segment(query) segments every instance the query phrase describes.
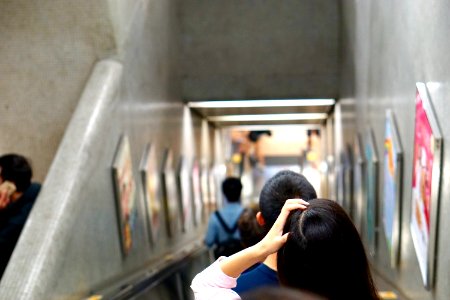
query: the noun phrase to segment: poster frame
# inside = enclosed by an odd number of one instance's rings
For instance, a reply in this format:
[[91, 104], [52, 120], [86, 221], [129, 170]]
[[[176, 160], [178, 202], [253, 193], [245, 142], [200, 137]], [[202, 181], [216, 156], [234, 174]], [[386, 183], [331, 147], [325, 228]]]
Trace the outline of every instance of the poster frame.
[[[146, 222], [148, 230], [150, 243], [154, 245], [157, 241], [159, 237], [162, 219], [161, 213], [162, 204], [160, 194], [160, 177], [158, 173], [158, 169], [155, 146], [150, 143], [146, 143], [139, 166], [139, 170], [142, 183], [145, 207], [146, 211]], [[154, 181], [152, 185], [154, 189], [153, 192], [149, 189], [149, 182], [150, 178]], [[150, 198], [150, 193], [153, 194]]]
[[192, 188], [192, 199], [194, 210], [193, 208], [193, 213], [194, 225], [198, 227], [204, 222], [205, 218], [205, 211], [203, 199], [200, 174], [201, 170], [200, 163], [198, 158], [194, 158], [192, 162], [190, 175]]
[[[365, 149], [366, 164], [365, 196], [365, 213], [366, 218], [365, 222], [366, 226], [366, 239], [367, 241], [369, 254], [373, 257], [375, 256], [378, 244], [379, 222], [378, 223], [379, 215], [379, 160], [374, 133], [372, 129], [367, 130]], [[368, 224], [369, 220], [373, 220], [373, 224]], [[368, 152], [372, 154], [370, 158]], [[372, 190], [369, 186], [373, 186]], [[371, 197], [373, 201], [370, 201]], [[373, 228], [370, 226], [373, 225]]]
[[209, 215], [212, 211], [212, 209], [211, 204], [212, 206], [210, 195], [211, 197], [210, 190], [210, 185], [209, 187], [210, 181], [210, 177], [209, 173], [210, 171], [206, 163], [200, 163], [201, 168], [200, 169], [200, 182], [201, 190], [203, 205], [203, 217], [209, 216]]
[[399, 263], [400, 253], [402, 214], [402, 209], [403, 205], [402, 201], [403, 191], [403, 159], [404, 153], [401, 141], [395, 116], [392, 110], [386, 110], [385, 129], [385, 144], [383, 158], [383, 176], [384, 184], [386, 181], [387, 163], [388, 159], [387, 144], [388, 135], [387, 128], [390, 128], [390, 136], [392, 139], [392, 143], [396, 158], [395, 163], [396, 167], [394, 171], [393, 181], [396, 187], [394, 197], [394, 208], [392, 216], [393, 220], [392, 231], [392, 240], [388, 241], [388, 236], [386, 222], [386, 184], [383, 185], [383, 225], [387, 244], [391, 243], [390, 249], [388, 248], [390, 256], [390, 262], [391, 268], [396, 268]]
[[[133, 172], [133, 165], [131, 153], [131, 149], [128, 137], [124, 134], [122, 134], [119, 139], [113, 159], [111, 170], [112, 178], [113, 182], [117, 216], [121, 250], [123, 256], [126, 257], [131, 251], [133, 244], [133, 229], [136, 216], [136, 183]], [[129, 185], [128, 198], [128, 202], [126, 206], [130, 209], [127, 213], [123, 209], [122, 200], [125, 195], [122, 187], [124, 186], [121, 178], [125, 176]]]
[[361, 134], [357, 133], [355, 137], [354, 146], [354, 157], [355, 159], [353, 171], [353, 185], [352, 187], [354, 196], [353, 197], [354, 201], [353, 218], [354, 221], [357, 226], [357, 228], [361, 235], [364, 229], [364, 217], [363, 219], [365, 208], [364, 204], [365, 194], [365, 185], [366, 175], [365, 171], [366, 163], [363, 140]]
[[183, 232], [187, 232], [190, 228], [193, 222], [193, 200], [192, 198], [193, 192], [191, 191], [192, 187], [190, 180], [188, 162], [186, 158], [180, 155], [177, 165], [176, 170], [176, 179], [178, 199], [179, 211], [181, 212], [180, 217], [181, 224], [181, 228]]
[[[427, 290], [431, 290], [434, 285], [436, 268], [436, 255], [438, 236], [438, 229], [440, 197], [440, 188], [443, 145], [443, 138], [433, 106], [425, 83], [417, 82], [416, 85], [416, 102], [418, 97], [422, 100], [422, 105], [429, 123], [434, 141], [432, 174], [430, 204], [430, 225], [429, 240], [427, 250], [427, 259], [425, 269], [419, 264], [424, 285]], [[419, 260], [415, 237], [413, 226], [413, 218], [411, 217], [410, 228], [414, 246], [418, 260]], [[411, 216], [413, 216], [414, 212], [414, 191], [412, 191], [412, 195]], [[416, 115], [414, 132], [416, 137], [417, 123], [417, 105], [415, 111]], [[413, 159], [413, 175], [415, 171], [415, 153]], [[417, 142], [414, 137], [414, 144], [418, 143]]]
[[173, 154], [170, 148], [165, 148], [163, 154], [163, 155], [160, 173], [162, 193], [162, 199], [164, 210], [165, 220], [168, 237], [171, 238], [175, 237], [179, 233], [180, 225], [180, 218], [178, 210], [179, 206], [178, 201], [178, 196], [176, 184], [176, 178], [173, 159]]
[[343, 206], [349, 215], [353, 215], [354, 206], [353, 189], [353, 175], [354, 163], [353, 165], [354, 154], [350, 145], [347, 144], [344, 148], [341, 154], [341, 162], [343, 170], [342, 169], [343, 183]]

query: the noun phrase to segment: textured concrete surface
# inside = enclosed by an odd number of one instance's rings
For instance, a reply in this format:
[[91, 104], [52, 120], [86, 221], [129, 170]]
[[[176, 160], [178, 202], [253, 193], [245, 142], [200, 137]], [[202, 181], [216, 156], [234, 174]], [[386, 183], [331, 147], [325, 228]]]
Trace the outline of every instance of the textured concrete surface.
[[268, 99], [296, 97], [336, 97], [338, 92], [339, 16], [338, 1], [318, 0], [250, 1], [230, 0], [226, 1], [216, 0], [184, 0], [180, 2], [181, 43], [182, 55], [180, 60], [183, 98], [190, 100], [207, 99]]
[[0, 52], [0, 127], [2, 132], [0, 142], [0, 153], [15, 152], [23, 154], [31, 159], [34, 167], [36, 180], [43, 181], [68, 123], [77, 104], [95, 61], [110, 54], [116, 48], [106, 0], [94, 1], [84, 0], [72, 2], [40, 0], [34, 1], [0, 1], [0, 35], [1, 39]]
[[[410, 299], [448, 299], [450, 294], [448, 282], [450, 266], [450, 257], [448, 250], [450, 239], [447, 230], [450, 226], [450, 180], [447, 173], [450, 161], [450, 149], [448, 145], [450, 131], [448, 98], [450, 94], [450, 57], [448, 36], [450, 25], [450, 2], [442, 0], [430, 2], [416, 1], [361, 1], [343, 0], [343, 59], [341, 90], [343, 99], [355, 101], [356, 129], [362, 133], [369, 128], [373, 128], [377, 143], [378, 153], [383, 153], [385, 114], [386, 109], [392, 109], [396, 117], [404, 150], [404, 163], [401, 255], [399, 268], [390, 269], [384, 233], [380, 233], [378, 253], [372, 262], [380, 275], [393, 284]], [[416, 255], [412, 242], [410, 231], [412, 163], [413, 155], [415, 104], [415, 85], [417, 81], [428, 83], [431, 100], [435, 108], [444, 139], [444, 149], [443, 156], [438, 238], [436, 283], [433, 291], [426, 291], [423, 286]]]
[[[92, 162], [93, 157], [106, 151], [113, 152], [113, 147], [95, 149], [98, 140], [102, 139], [102, 128], [110, 116], [110, 109], [117, 98], [118, 86], [121, 79], [122, 66], [116, 62], [111, 61], [101, 63], [95, 68], [59, 149], [39, 197], [6, 272], [0, 286], [0, 298], [44, 299], [49, 296], [64, 296], [60, 288], [66, 284], [64, 278], [67, 276], [76, 281], [76, 277], [81, 275], [78, 270], [91, 268], [90, 256], [95, 244], [104, 242], [100, 237], [92, 237], [73, 243], [73, 238], [79, 237], [80, 233], [94, 233], [99, 227], [107, 224], [107, 219], [114, 219], [114, 211], [95, 206], [101, 204], [94, 195], [89, 196], [90, 189], [103, 186], [98, 179], [93, 188], [88, 184], [96, 177], [94, 172], [99, 172], [99, 165]], [[88, 231], [87, 225], [95, 225], [88, 218], [104, 221]], [[88, 275], [85, 274], [82, 285], [89, 285]], [[113, 197], [113, 192], [105, 189], [101, 193]], [[89, 276], [93, 276], [102, 269], [93, 268]], [[61, 266], [69, 267], [70, 272], [62, 272]], [[117, 241], [111, 240], [113, 249], [118, 247]], [[117, 128], [110, 128], [111, 132], [117, 132]], [[98, 201], [87, 202], [90, 198]], [[76, 257], [71, 256], [73, 252], [77, 253]], [[90, 204], [95, 207], [85, 207]]]
[[[164, 236], [165, 228], [161, 227], [160, 240], [151, 245], [146, 225], [141, 178], [138, 172], [138, 166], [146, 144], [151, 143], [156, 148], [157, 164], [161, 164], [163, 149], [170, 148], [173, 152], [175, 166], [182, 152], [190, 162], [195, 156], [206, 165], [210, 166], [216, 148], [224, 148], [221, 144], [214, 143], [219, 133], [183, 106], [177, 69], [178, 41], [175, 1], [111, 1], [103, 8], [111, 12], [111, 24], [115, 31], [109, 37], [117, 47], [114, 61], [108, 60], [97, 65], [90, 79], [86, 78], [80, 88], [87, 84], [46, 179], [42, 192], [35, 206], [7, 270], [0, 284], [0, 299], [80, 299], [93, 291], [122, 280], [133, 272], [162, 259], [173, 251], [202, 236], [202, 225], [185, 234], [180, 233], [171, 239]], [[117, 143], [121, 134], [129, 135], [134, 175], [137, 185], [137, 217], [133, 233], [133, 246], [129, 256], [123, 257], [121, 252], [111, 171], [111, 166]], [[51, 102], [51, 106], [57, 108], [59, 103]], [[66, 13], [63, 7], [59, 7], [60, 13]], [[68, 103], [60, 103], [65, 109]], [[93, 34], [92, 29], [84, 29]]]

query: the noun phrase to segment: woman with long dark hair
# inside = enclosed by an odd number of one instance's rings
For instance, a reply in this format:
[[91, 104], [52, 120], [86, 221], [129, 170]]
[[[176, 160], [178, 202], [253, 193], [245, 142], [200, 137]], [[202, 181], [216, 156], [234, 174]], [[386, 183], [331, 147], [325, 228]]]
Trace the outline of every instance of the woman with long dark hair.
[[310, 291], [331, 299], [349, 299], [349, 295], [354, 299], [379, 299], [373, 282], [364, 248], [356, 228], [344, 210], [334, 201], [322, 199], [310, 200], [308, 208], [304, 211], [295, 211], [289, 216], [283, 232], [290, 232], [286, 243], [278, 250], [277, 261], [279, 280], [282, 285]]
[[194, 278], [191, 286], [197, 300], [209, 299], [220, 300], [237, 300], [241, 297], [230, 289], [236, 286], [236, 279], [241, 273], [254, 264], [263, 261], [268, 255], [278, 251], [277, 264], [281, 285], [315, 293], [331, 300], [351, 299], [378, 300], [379, 298], [375, 289], [364, 249], [358, 233], [350, 219], [343, 209], [334, 201], [322, 199], [315, 199], [308, 202], [298, 199], [289, 199], [285, 203], [277, 220], [266, 236], [260, 242], [229, 257], [222, 257]]

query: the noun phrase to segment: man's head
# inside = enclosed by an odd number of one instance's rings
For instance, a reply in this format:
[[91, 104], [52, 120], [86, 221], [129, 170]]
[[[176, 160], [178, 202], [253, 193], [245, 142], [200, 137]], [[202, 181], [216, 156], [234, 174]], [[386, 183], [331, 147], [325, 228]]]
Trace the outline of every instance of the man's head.
[[32, 174], [32, 170], [30, 165], [28, 161], [25, 157], [15, 154], [8, 154], [6, 155], [0, 156], [0, 184], [4, 181], [8, 181], [13, 182], [16, 186], [18, 192], [23, 192], [30, 186], [31, 182]]
[[287, 199], [300, 198], [306, 201], [317, 198], [316, 192], [314, 188], [304, 176], [295, 172], [287, 170], [279, 172], [266, 182], [260, 194], [259, 202], [260, 212], [257, 217], [259, 225], [264, 225], [266, 231], [270, 229], [279, 215], [284, 204]]
[[238, 202], [240, 199], [242, 189], [242, 185], [240, 179], [233, 177], [227, 177], [222, 184], [222, 190], [224, 194], [228, 201], [229, 202]]

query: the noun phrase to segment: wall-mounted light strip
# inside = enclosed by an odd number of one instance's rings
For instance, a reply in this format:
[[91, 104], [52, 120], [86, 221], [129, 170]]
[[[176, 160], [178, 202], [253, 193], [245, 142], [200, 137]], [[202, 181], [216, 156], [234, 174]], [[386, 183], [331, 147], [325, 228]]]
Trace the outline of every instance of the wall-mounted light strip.
[[207, 118], [213, 122], [233, 122], [256, 121], [285, 121], [308, 120], [319, 120], [328, 118], [326, 113], [295, 113], [291, 114], [266, 114], [244, 115], [232, 115], [212, 116]]
[[284, 107], [307, 106], [331, 106], [335, 104], [335, 99], [280, 99], [278, 100], [241, 100], [219, 101], [212, 101], [188, 102], [188, 107], [199, 108], [230, 108], [253, 107]]

